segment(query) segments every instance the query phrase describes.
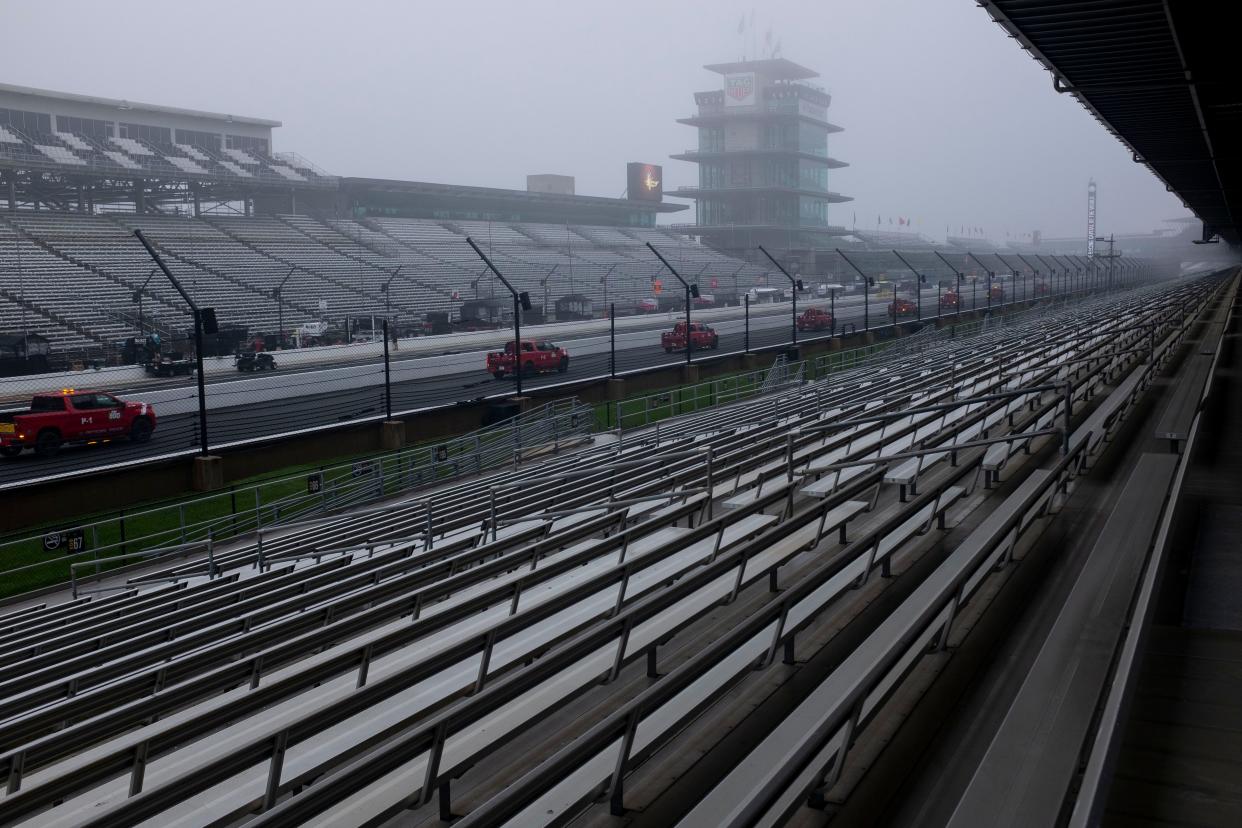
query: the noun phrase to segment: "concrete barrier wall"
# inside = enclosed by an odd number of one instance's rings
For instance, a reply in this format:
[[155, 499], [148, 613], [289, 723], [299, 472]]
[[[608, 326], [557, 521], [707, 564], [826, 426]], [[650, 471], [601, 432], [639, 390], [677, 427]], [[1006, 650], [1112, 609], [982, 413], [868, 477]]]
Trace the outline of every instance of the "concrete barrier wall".
[[[6, 493], [6, 508], [0, 514], [0, 531], [7, 532], [84, 512], [107, 512], [193, 492], [193, 456], [184, 456], [24, 486]], [[223, 459], [224, 483], [228, 484], [298, 464], [328, 464], [346, 457], [381, 451], [379, 422], [359, 422], [212, 452]], [[479, 429], [489, 408], [488, 403], [470, 402], [400, 416], [406, 424], [406, 443], [415, 444]], [[783, 348], [774, 348], [757, 355], [734, 354], [720, 357], [699, 357], [695, 362], [700, 381], [768, 366]], [[592, 404], [609, 401], [608, 381], [602, 378], [562, 385], [551, 389], [533, 389], [529, 395], [532, 405], [573, 397]], [[626, 397], [682, 385], [684, 363], [631, 373], [624, 378]], [[824, 339], [801, 345], [801, 357], [806, 359], [831, 350], [862, 345], [862, 335], [831, 340]]]

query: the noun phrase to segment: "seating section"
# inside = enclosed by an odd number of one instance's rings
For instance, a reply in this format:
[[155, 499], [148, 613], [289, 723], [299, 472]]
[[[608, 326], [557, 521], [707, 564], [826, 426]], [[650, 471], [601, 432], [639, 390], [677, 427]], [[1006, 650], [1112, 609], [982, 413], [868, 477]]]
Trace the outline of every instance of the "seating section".
[[[624, 304], [652, 296], [652, 279], [672, 279], [643, 243], [650, 241], [686, 278], [698, 280], [709, 293], [712, 278], [750, 284], [766, 270], [730, 258], [684, 237], [654, 229], [387, 218], [321, 219], [305, 215], [202, 218], [36, 212], [0, 215], [0, 295], [20, 303], [21, 282], [25, 282], [25, 300], [60, 352], [85, 346], [110, 347], [139, 332], [135, 292], [143, 288], [143, 326], [180, 334], [190, 327], [188, 308], [162, 274], [148, 279], [155, 266], [132, 232], [141, 228], [198, 303], [215, 309], [222, 325], [245, 327], [253, 333], [274, 333], [282, 319], [287, 332], [305, 322], [324, 320], [340, 325], [345, 317], [385, 315], [412, 323], [430, 312], [457, 313], [463, 300], [496, 294], [499, 286], [466, 241], [470, 236], [512, 282], [540, 305], [570, 294], [585, 295], [601, 313], [606, 302]], [[59, 146], [58, 152], [83, 154], [91, 164], [104, 157], [133, 170], [160, 163], [183, 169], [232, 165], [246, 175], [259, 175], [254, 154], [230, 150], [232, 160], [211, 158], [194, 147], [178, 146], [159, 156], [134, 139], [115, 139], [110, 150], [91, 144], [86, 152], [75, 147]], [[20, 277], [16, 263], [19, 240], [23, 259]], [[6, 320], [0, 334], [15, 330]]]
[[[959, 529], [958, 539], [913, 591], [895, 590], [892, 615], [824, 677], [811, 715], [770, 721], [804, 740], [832, 734], [799, 724], [865, 700], [854, 724], [864, 729], [923, 653], [942, 649], [955, 619], [949, 601], [967, 602], [989, 573], [1005, 567], [1018, 534], [1058, 505], [1089, 466], [1086, 440], [1052, 462], [1019, 456], [1021, 444], [1059, 445], [1047, 425], [1065, 410], [1086, 415], [1105, 379], [1132, 372], [1153, 379], [1157, 368], [1136, 351], [1151, 323], [1169, 344], [1185, 333], [1175, 308], [1198, 314], [1220, 282], [1203, 281], [1087, 304], [1055, 316], [1033, 315], [1004, 331], [934, 339], [919, 352], [883, 353], [868, 364], [732, 405], [623, 432], [604, 443], [531, 445], [530, 461], [423, 490], [371, 494], [372, 506], [307, 519], [310, 509], [330, 509], [320, 492], [286, 504], [300, 520], [156, 562], [140, 573], [104, 574], [87, 602], [66, 590], [0, 619], [0, 822], [26, 825], [243, 823], [272, 824], [427, 824], [463, 805], [477, 824], [567, 824], [606, 789], [623, 805], [622, 779], [645, 762], [689, 755], [680, 731], [712, 705], [749, 704], [748, 688], [770, 692], [802, 649], [862, 637], [828, 635], [875, 601], [885, 582]], [[711, 804], [748, 801], [763, 775], [796, 776], [831, 744], [798, 753], [738, 755], [715, 771], [725, 789], [696, 810], [698, 825], [726, 825]], [[1010, 494], [982, 486], [985, 440], [1012, 447]], [[912, 499], [887, 477], [913, 450], [928, 456]], [[274, 246], [286, 239], [271, 222], [249, 236]]]
[[61, 165], [67, 168], [90, 167], [123, 171], [142, 170], [169, 175], [189, 175], [215, 178], [256, 180], [274, 184], [308, 186], [333, 186], [336, 180], [294, 154], [282, 154], [279, 158], [251, 150], [243, 151], [230, 148], [215, 149], [181, 144], [165, 144], [125, 137], [96, 138], [83, 134], [68, 132], [49, 134], [26, 133], [10, 126], [0, 127], [0, 157], [43, 164]]

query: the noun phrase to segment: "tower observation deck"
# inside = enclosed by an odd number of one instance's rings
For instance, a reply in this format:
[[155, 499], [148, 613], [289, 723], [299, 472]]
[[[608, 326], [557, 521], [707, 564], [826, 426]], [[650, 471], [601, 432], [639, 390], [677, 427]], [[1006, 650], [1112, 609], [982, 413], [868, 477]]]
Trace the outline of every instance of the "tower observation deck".
[[677, 121], [698, 129], [697, 147], [671, 157], [699, 164], [699, 184], [676, 189], [675, 195], [696, 199], [696, 223], [678, 228], [701, 237], [715, 247], [739, 254], [760, 244], [784, 250], [807, 249], [824, 246], [847, 230], [829, 224], [828, 205], [852, 199], [829, 189], [829, 171], [847, 165], [828, 154], [828, 135], [843, 130], [826, 119], [832, 97], [821, 88], [807, 81], [819, 74], [783, 57], [709, 65], [705, 68], [722, 76], [723, 88], [695, 93], [697, 114]]

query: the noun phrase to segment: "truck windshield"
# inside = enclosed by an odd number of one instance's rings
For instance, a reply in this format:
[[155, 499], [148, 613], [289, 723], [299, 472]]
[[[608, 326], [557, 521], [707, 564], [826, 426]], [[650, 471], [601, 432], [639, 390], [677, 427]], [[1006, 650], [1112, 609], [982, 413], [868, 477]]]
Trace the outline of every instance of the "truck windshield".
[[31, 412], [43, 412], [64, 411], [65, 407], [64, 398], [57, 396], [38, 396], [33, 398], [31, 408]]

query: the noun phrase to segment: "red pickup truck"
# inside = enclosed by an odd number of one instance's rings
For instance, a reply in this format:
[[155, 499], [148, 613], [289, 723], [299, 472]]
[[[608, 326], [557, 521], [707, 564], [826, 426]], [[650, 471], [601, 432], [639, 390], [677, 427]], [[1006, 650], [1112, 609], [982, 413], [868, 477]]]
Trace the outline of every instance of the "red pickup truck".
[[[565, 349], [545, 340], [521, 340], [520, 366], [523, 376], [532, 376], [538, 373], [553, 372], [565, 373], [569, 367], [569, 354]], [[515, 373], [514, 341], [506, 342], [504, 351], [489, 352], [486, 357], [486, 368], [498, 381]]]
[[902, 316], [907, 316], [915, 314], [917, 309], [916, 303], [908, 299], [902, 298], [897, 298], [889, 304], [889, 315], [895, 319]]
[[[690, 326], [690, 343], [693, 349], [716, 349], [718, 345], [718, 336], [714, 329], [702, 323], [692, 322]], [[661, 333], [661, 345], [667, 353], [687, 348], [687, 327], [685, 321], [676, 323], [673, 331]]]
[[945, 291], [940, 298], [940, 307], [943, 309], [956, 309], [959, 304], [959, 297], [957, 293], [953, 291]]
[[1047, 282], [1037, 281], [1034, 285], [1033, 292], [1035, 297], [1045, 297], [1051, 295], [1051, 290], [1050, 286]]
[[831, 329], [833, 324], [833, 318], [831, 313], [821, 308], [809, 308], [800, 315], [797, 320], [797, 330], [802, 331], [818, 331]]
[[109, 393], [66, 389], [61, 392], [35, 395], [28, 411], [0, 413], [0, 456], [15, 457], [26, 448], [33, 448], [37, 456], [48, 457], [55, 455], [63, 445], [71, 443], [92, 444], [122, 437], [141, 443], [148, 441], [157, 424], [154, 409], [145, 403], [123, 401]]
[[993, 285], [990, 289], [990, 295], [992, 303], [1004, 302], [1005, 292], [1002, 286], [998, 285]]

